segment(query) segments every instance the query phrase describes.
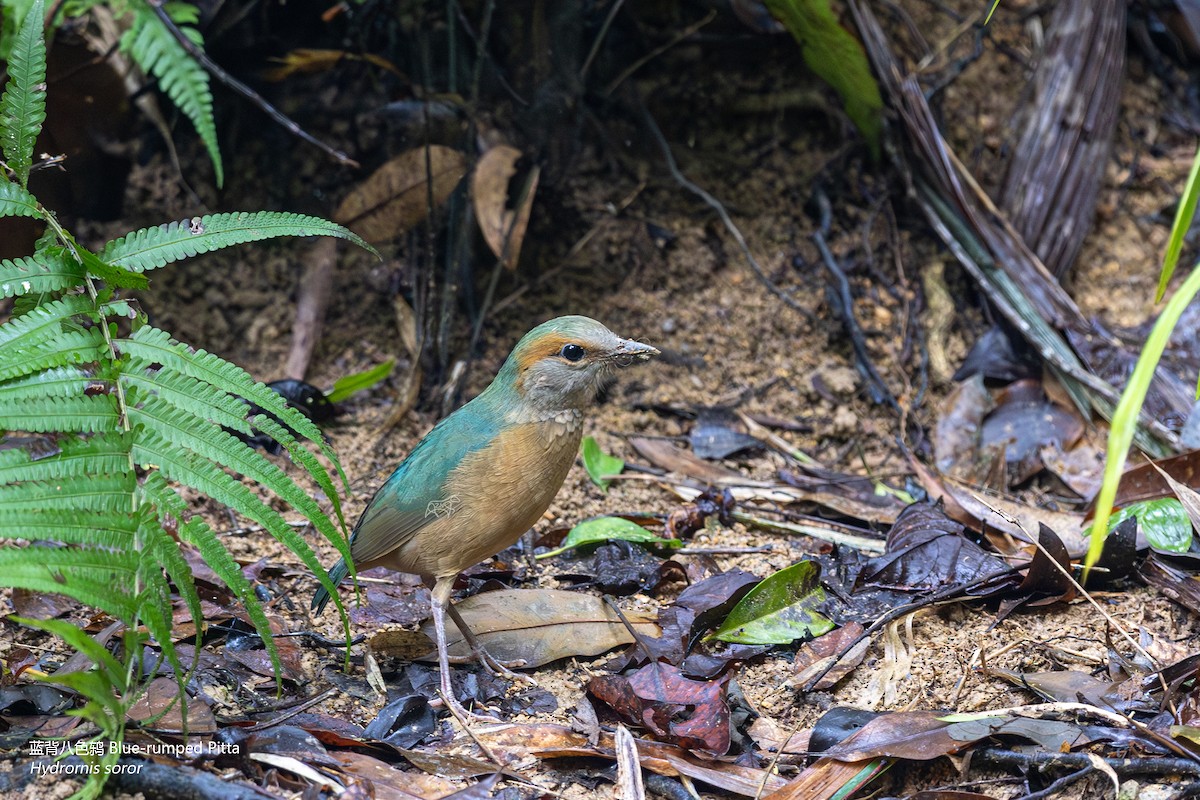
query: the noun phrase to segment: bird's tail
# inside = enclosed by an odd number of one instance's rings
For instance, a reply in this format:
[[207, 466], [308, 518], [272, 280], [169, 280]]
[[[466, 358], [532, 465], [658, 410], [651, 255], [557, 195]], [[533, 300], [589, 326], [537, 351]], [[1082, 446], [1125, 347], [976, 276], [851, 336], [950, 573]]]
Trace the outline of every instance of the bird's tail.
[[[314, 595], [311, 606], [316, 615], [320, 615], [330, 601], [331, 597], [327, 589], [322, 585]], [[337, 562], [329, 571], [329, 575], [334, 587], [338, 585], [345, 579], [348, 574], [348, 567], [344, 559]]]

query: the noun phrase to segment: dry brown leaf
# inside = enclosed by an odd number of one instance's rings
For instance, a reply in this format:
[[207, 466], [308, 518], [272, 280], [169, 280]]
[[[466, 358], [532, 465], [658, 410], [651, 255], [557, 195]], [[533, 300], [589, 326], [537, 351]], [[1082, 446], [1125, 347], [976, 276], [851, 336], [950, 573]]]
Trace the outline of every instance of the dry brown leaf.
[[475, 214], [487, 245], [508, 270], [515, 270], [527, 228], [538, 183], [540, 171], [536, 165], [524, 172], [519, 172], [518, 165], [523, 156], [522, 152], [508, 145], [496, 145], [483, 154], [475, 168], [472, 180], [472, 194]]
[[[706, 760], [676, 746], [638, 738], [637, 749], [642, 768], [670, 777], [686, 776], [724, 790], [749, 797], [759, 797], [762, 793], [775, 791], [786, 785], [784, 780], [766, 771], [718, 760]], [[613, 734], [601, 730], [598, 747], [591, 745], [586, 736], [562, 725], [539, 723], [495, 726], [477, 730], [477, 737], [503, 760], [511, 761], [532, 755], [541, 758], [570, 757], [574, 756], [615, 758]]]
[[466, 171], [466, 159], [463, 153], [445, 146], [432, 145], [427, 148], [416, 148], [405, 152], [386, 162], [346, 196], [334, 215], [334, 220], [352, 229], [369, 242], [378, 243], [394, 238], [424, 219], [435, 208], [441, 205], [453, 191]]
[[[177, 683], [173, 678], [158, 677], [148, 685], [145, 692], [129, 709], [127, 715], [132, 720], [145, 723], [153, 731], [181, 732], [184, 728]], [[208, 706], [198, 698], [189, 698], [187, 702], [187, 712], [186, 731], [193, 735], [211, 735], [217, 732], [216, 720]]]
[[426, 773], [401, 770], [367, 754], [348, 750], [344, 751], [331, 751], [330, 756], [341, 763], [341, 771], [344, 776], [369, 781], [373, 789], [375, 800], [427, 800], [427, 798], [442, 797], [457, 789], [457, 785], [444, 778]]
[[[455, 606], [490, 654], [502, 661], [524, 661], [526, 667], [535, 667], [563, 658], [574, 656], [593, 656], [633, 642], [633, 638], [614, 611], [600, 597], [564, 590], [537, 589], [533, 590], [504, 590], [473, 595]], [[642, 636], [652, 639], [660, 635], [660, 630], [649, 616], [627, 611], [625, 617]], [[448, 648], [451, 657], [469, 658], [470, 651], [455, 625], [447, 625]], [[432, 637], [432, 622], [427, 621], [421, 629]], [[426, 655], [432, 660], [433, 652]]]

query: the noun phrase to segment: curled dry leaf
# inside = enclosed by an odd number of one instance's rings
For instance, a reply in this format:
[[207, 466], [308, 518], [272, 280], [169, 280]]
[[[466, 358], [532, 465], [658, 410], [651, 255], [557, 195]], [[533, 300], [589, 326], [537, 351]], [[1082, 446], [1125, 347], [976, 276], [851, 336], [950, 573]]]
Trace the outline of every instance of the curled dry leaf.
[[453, 191], [466, 171], [466, 158], [461, 152], [442, 146], [432, 145], [427, 148], [416, 148], [405, 152], [386, 162], [345, 197], [334, 215], [334, 220], [350, 228], [369, 242], [377, 243], [391, 239], [407, 230], [425, 218], [435, 208], [441, 205]]
[[497, 145], [483, 154], [475, 168], [471, 185], [475, 214], [486, 242], [494, 254], [510, 271], [516, 268], [529, 220], [540, 171], [536, 164], [522, 170], [524, 154], [509, 145]]

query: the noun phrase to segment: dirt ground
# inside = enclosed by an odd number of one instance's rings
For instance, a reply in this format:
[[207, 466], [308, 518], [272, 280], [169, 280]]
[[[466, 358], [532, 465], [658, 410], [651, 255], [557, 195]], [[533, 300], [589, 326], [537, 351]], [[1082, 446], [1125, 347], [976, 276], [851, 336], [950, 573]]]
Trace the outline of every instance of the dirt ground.
[[[780, 435], [833, 470], [880, 477], [903, 489], [907, 473], [899, 416], [868, 400], [847, 339], [827, 300], [828, 280], [810, 237], [814, 224], [803, 208], [817, 182], [834, 197], [833, 253], [850, 265], [855, 304], [874, 362], [905, 412], [906, 432], [931, 427], [952, 384], [933, 373], [926, 389], [913, 327], [932, 324], [923, 306], [922, 275], [939, 264], [957, 307], [950, 325], [928, 341], [956, 365], [986, 324], [970, 282], [916, 213], [846, 141], [846, 121], [830, 108], [772, 100], [799, 83], [815, 89], [787, 37], [776, 37], [747, 60], [745, 48], [682, 44], [638, 74], [638, 87], [661, 124], [685, 174], [725, 203], [768, 275], [813, 316], [794, 312], [760, 283], [711, 211], [673, 181], [651, 142], [634, 143], [625, 154], [642, 172], [612, 168], [607, 145], [589, 139], [535, 207], [528, 255], [517, 273], [502, 276], [497, 298], [524, 290], [488, 319], [462, 397], [480, 392], [524, 330], [561, 312], [594, 316], [620, 334], [655, 344], [665, 357], [622, 375], [587, 424], [605, 451], [639, 464], [627, 436], [686, 437], [691, 422], [647, 409], [657, 406], [710, 406], [746, 392], [741, 409], [803, 424]], [[919, 615], [886, 645], [876, 640], [863, 664], [832, 692], [804, 694], [792, 686], [791, 648], [780, 648], [744, 669], [737, 679], [749, 702], [785, 728], [809, 726], [828, 708], [984, 710], [1035, 702], [1034, 695], [984, 673], [982, 665], [1029, 671], [1053, 668], [1052, 645], [1068, 647], [1086, 670], [1106, 663], [1105, 622], [1087, 601], [1015, 614], [999, 624], [992, 608], [954, 603]], [[1163, 119], [1171, 91], [1131, 52], [1116, 146], [1108, 167], [1096, 222], [1068, 285], [1083, 309], [1110, 324], [1129, 326], [1147, 319], [1174, 200], [1190, 165], [1193, 138]], [[408, 364], [396, 329], [391, 293], [412, 276], [403, 251], [386, 251], [383, 263], [343, 246], [324, 332], [306, 379], [319, 386], [395, 356], [400, 366], [386, 384], [353, 398], [328, 433], [355, 488], [346, 510], [353, 519], [387, 475], [435, 421], [436, 386], [424, 386], [421, 405], [389, 433], [380, 433]], [[156, 273], [145, 302], [154, 322], [184, 341], [236, 361], [264, 381], [282, 377], [300, 277], [311, 242], [281, 241], [223, 251]], [[1005, 126], [1020, 95], [1033, 49], [1032, 2], [1004, 2], [994, 25], [1003, 49], [989, 45], [946, 90], [938, 105], [949, 140], [993, 190], [1012, 131]], [[281, 207], [327, 214], [355, 177], [290, 140], [281, 153], [276, 134], [255, 144], [244, 130], [227, 153], [227, 189], [217, 198], [200, 175], [191, 180], [214, 211]], [[577, 462], [541, 527], [568, 526], [593, 515], [620, 512], [667, 513], [679, 502], [655, 483], [625, 479], [601, 493]], [[121, 221], [89, 231], [98, 236], [198, 213], [168, 163], [159, 158], [135, 168]], [[1128, 631], [1146, 631], [1194, 652], [1198, 643], [1197, 616], [1146, 588], [1095, 596]], [[772, 552], [718, 556], [719, 566], [768, 575], [816, 548], [816, 543], [738, 526], [696, 541], [713, 546], [772, 546]], [[946, 760], [896, 769], [884, 784], [887, 795], [952, 785], [1002, 798], [1024, 791], [1011, 776], [974, 772], [969, 786]], [[556, 696], [560, 710], [537, 719], [566, 722], [600, 656], [536, 670], [537, 682]], [[932, 2], [902, 0], [928, 42], [948, 42], [958, 24]], [[312, 621], [305, 608], [316, 581], [297, 577], [289, 626], [338, 636], [333, 614]], [[295, 560], [263, 535], [227, 536], [226, 542], [238, 558]], [[383, 705], [340, 694], [317, 709], [365, 725]], [[536, 781], [568, 798], [597, 796], [550, 763], [533, 769]], [[723, 464], [753, 477], [772, 478], [784, 459], [759, 451]], [[308, 658], [312, 695], [329, 688], [323, 673], [337, 658], [316, 650]], [[1058, 797], [1101, 797], [1107, 778], [1095, 776]], [[653, 608], [672, 599], [671, 592], [622, 599], [627, 608]], [[310, 540], [328, 565], [335, 551], [310, 532]], [[760, 111], [733, 107], [744, 97], [766, 98]], [[962, 14], [976, 14], [976, 3], [950, 2]], [[548, 571], [527, 586], [556, 586]], [[568, 248], [590, 232], [586, 245], [566, 260]], [[321, 96], [339, 111], [350, 99]], [[656, 242], [651, 231], [668, 231], [670, 243]]]

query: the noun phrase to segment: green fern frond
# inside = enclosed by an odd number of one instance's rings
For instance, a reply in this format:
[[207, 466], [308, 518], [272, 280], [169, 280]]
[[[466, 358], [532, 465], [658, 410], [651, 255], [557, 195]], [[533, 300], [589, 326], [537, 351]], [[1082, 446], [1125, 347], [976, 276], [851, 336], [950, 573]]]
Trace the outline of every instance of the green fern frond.
[[160, 525], [172, 519], [177, 526], [180, 540], [196, 547], [202, 558], [242, 603], [251, 621], [264, 643], [277, 676], [280, 670], [278, 653], [271, 633], [271, 629], [260, 602], [239, 566], [209, 526], [199, 516], [189, 516], [186, 503], [167, 483], [161, 472], [153, 471], [148, 474], [139, 489], [138, 495], [141, 501], [155, 508]]
[[356, 234], [341, 225], [316, 217], [292, 213], [263, 211], [214, 214], [165, 224], [136, 231], [107, 244], [100, 254], [101, 259], [113, 265], [137, 272], [159, 268], [169, 263], [230, 246], [286, 236], [330, 236], [350, 241], [377, 255], [376, 251]]
[[42, 370], [66, 366], [92, 363], [98, 361], [108, 348], [102, 332], [98, 327], [84, 330], [67, 330], [43, 339], [30, 346], [5, 348], [0, 349], [0, 381], [19, 378]]
[[51, 397], [63, 397], [84, 394], [88, 387], [90, 379], [88, 375], [78, 368], [68, 366], [53, 368], [38, 372], [9, 381], [0, 382], [0, 405], [18, 400]]
[[0, 484], [34, 480], [55, 480], [63, 478], [117, 474], [133, 470], [129, 455], [130, 446], [128, 434], [124, 431], [85, 438], [67, 437], [56, 442], [57, 451], [46, 456], [35, 458], [25, 449], [14, 449], [0, 452]]
[[107, 263], [85, 248], [79, 247], [77, 252], [88, 274], [105, 282], [109, 287], [142, 290], [148, 288], [150, 282], [144, 275]]
[[61, 593], [106, 612], [118, 619], [135, 619], [136, 603], [128, 588], [133, 586], [138, 564], [136, 555], [84, 547], [36, 547], [23, 547], [0, 549], [0, 574], [4, 575], [4, 585], [38, 592]]
[[25, 431], [30, 433], [79, 432], [97, 433], [116, 431], [120, 421], [120, 415], [114, 398], [108, 395], [84, 396], [58, 397], [19, 400], [0, 406], [0, 429]]
[[43, 32], [44, 10], [42, 0], [36, 1], [19, 28], [7, 65], [9, 82], [0, 101], [0, 144], [8, 168], [14, 172], [21, 187], [27, 186], [35, 142], [45, 119], [46, 85], [46, 58]]
[[0, 170], [0, 217], [19, 216], [38, 218], [43, 216], [36, 198], [20, 185], [8, 181]]
[[[302, 466], [316, 481], [331, 503], [341, 525], [344, 529], [346, 525], [339, 496], [326, 469], [313, 455], [310, 451], [303, 447], [289, 431], [275, 420], [265, 415], [257, 414], [252, 419], [253, 426], [272, 438], [286, 450], [294, 461]], [[346, 548], [346, 552], [341, 554], [351, 563], [348, 550], [348, 539], [340, 535], [332, 541], [341, 553], [342, 547]]]
[[173, 406], [197, 417], [246, 435], [252, 435], [252, 430], [247, 418], [249, 407], [245, 402], [224, 391], [190, 376], [180, 374], [168, 368], [150, 369], [150, 363], [139, 358], [130, 360], [123, 370], [120, 378], [125, 384], [137, 387], [144, 392], [151, 392]]
[[53, 337], [62, 331], [62, 325], [78, 315], [94, 312], [94, 305], [90, 299], [83, 295], [73, 295], [39, 306], [21, 317], [0, 326], [0, 357], [6, 355], [5, 350], [29, 347], [41, 340]]
[[0, 486], [0, 511], [74, 510], [107, 513], [132, 513], [133, 474], [114, 475], [71, 477], [48, 481], [30, 481]]
[[[131, 4], [133, 23], [120, 40], [120, 49], [128, 55], [147, 73], [157, 78], [161, 89], [192, 123], [204, 143], [214, 167], [217, 187], [223, 186], [223, 165], [218, 144], [208, 72], [191, 57], [144, 0], [135, 0]], [[196, 44], [202, 46], [202, 37], [189, 23], [196, 21], [195, 8], [185, 3], [168, 3], [164, 7], [171, 19], [178, 23], [184, 34]]]
[[[29, 294], [41, 294], [81, 285], [85, 272], [81, 264], [59, 253], [36, 253], [32, 256], [11, 260], [0, 260], [0, 299]], [[4, 186], [0, 186], [0, 193], [3, 193]], [[1, 208], [4, 200], [0, 200]]]
[[88, 657], [99, 669], [101, 673], [113, 687], [120, 691], [125, 685], [126, 673], [122, 665], [107, 649], [78, 627], [62, 620], [35, 620], [19, 617], [13, 617], [15, 622], [55, 634], [74, 648]]
[[[164, 331], [147, 325], [135, 331], [131, 337], [117, 340], [117, 345], [122, 353], [158, 364], [177, 373], [195, 378], [233, 395], [241, 397], [278, 417], [293, 431], [320, 446], [322, 451], [332, 462], [338, 463], [332, 451], [325, 443], [319, 428], [309, 419], [286, 403], [278, 394], [237, 366], [203, 350], [192, 351], [188, 346], [175, 341]], [[343, 482], [348, 486], [343, 473]]]
[[[127, 512], [94, 512], [75, 509], [52, 509], [30, 510], [0, 510], [0, 523], [7, 538], [26, 541], [57, 542], [64, 544], [86, 545], [98, 548], [127, 552], [135, 550], [135, 536], [138, 525], [137, 518]], [[27, 550], [24, 555], [27, 559], [33, 554]]]
[[188, 449], [200, 456], [252, 479], [257, 483], [275, 493], [304, 515], [331, 541], [339, 538], [335, 528], [313, 500], [277, 466], [256, 450], [215, 425], [173, 407], [155, 396], [142, 396], [137, 392], [130, 392], [129, 420], [133, 426], [139, 425], [160, 435], [167, 441]]
[[261, 500], [245, 486], [208, 459], [167, 440], [156, 432], [149, 430], [136, 431], [133, 451], [134, 461], [145, 468], [158, 468], [164, 476], [199, 491], [263, 526], [270, 534], [290, 549], [332, 590], [332, 585], [308, 543], [298, 535], [280, 514]]

